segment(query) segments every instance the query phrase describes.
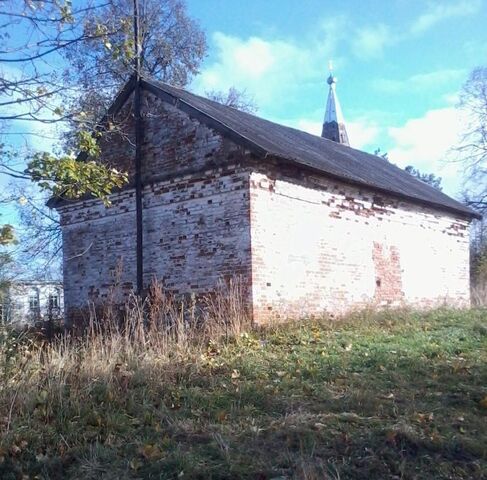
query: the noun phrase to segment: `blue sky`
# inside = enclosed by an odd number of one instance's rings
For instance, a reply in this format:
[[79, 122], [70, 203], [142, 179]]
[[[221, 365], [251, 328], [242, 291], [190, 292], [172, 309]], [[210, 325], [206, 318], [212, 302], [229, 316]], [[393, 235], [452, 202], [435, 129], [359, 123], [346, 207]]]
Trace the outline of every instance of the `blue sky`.
[[456, 143], [464, 121], [456, 108], [459, 90], [473, 67], [487, 64], [487, 5], [485, 0], [448, 0], [424, 1], [416, 0], [362, 1], [276, 0], [239, 2], [224, 0], [187, 0], [190, 15], [199, 20], [208, 35], [209, 54], [191, 87], [199, 93], [209, 90], [225, 90], [231, 86], [244, 90], [256, 100], [260, 116], [314, 133], [320, 134], [327, 93], [328, 60], [333, 60], [335, 74], [338, 78], [337, 91], [346, 120], [352, 146], [371, 152], [378, 147], [389, 153], [390, 160], [403, 167], [409, 164], [442, 176], [445, 192], [455, 196], [462, 187], [458, 164], [451, 162], [449, 150]]

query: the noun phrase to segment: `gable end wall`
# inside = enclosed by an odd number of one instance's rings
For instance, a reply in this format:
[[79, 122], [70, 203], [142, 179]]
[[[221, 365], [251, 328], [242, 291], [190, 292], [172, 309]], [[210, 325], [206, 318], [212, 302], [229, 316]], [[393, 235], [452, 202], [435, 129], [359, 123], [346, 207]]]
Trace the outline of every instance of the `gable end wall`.
[[[143, 174], [144, 188], [143, 198], [144, 284], [147, 288], [153, 280], [161, 281], [168, 289], [176, 293], [205, 293], [214, 291], [222, 280], [234, 276], [243, 277], [243, 281], [250, 285], [250, 212], [249, 187], [250, 169], [246, 163], [247, 151], [174, 107], [164, 103], [149, 94], [144, 95], [144, 117], [145, 129]], [[127, 188], [111, 196], [112, 205], [108, 209], [98, 200], [79, 201], [59, 207], [63, 235], [64, 279], [67, 319], [74, 319], [80, 310], [87, 310], [89, 304], [109, 301], [122, 302], [133, 292], [136, 282], [136, 236], [135, 193], [133, 188]], [[113, 147], [108, 144], [103, 145], [102, 158], [111, 165], [126, 164], [126, 160], [133, 152], [129, 142], [124, 147], [117, 143]]]

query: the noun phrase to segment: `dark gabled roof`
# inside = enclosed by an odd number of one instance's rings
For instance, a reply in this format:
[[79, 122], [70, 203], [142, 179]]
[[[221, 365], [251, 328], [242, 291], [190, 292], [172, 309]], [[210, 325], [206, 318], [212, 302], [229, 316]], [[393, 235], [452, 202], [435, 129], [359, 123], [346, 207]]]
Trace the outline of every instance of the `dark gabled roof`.
[[[141, 87], [180, 109], [263, 158], [271, 156], [351, 184], [370, 188], [379, 192], [391, 194], [413, 202], [475, 218], [482, 218], [477, 212], [412, 176], [400, 168], [377, 156], [289, 127], [284, 126], [241, 111], [155, 80], [142, 78]], [[135, 86], [135, 81], [133, 76], [119, 93], [106, 115], [106, 121], [118, 112], [130, 96]], [[57, 201], [48, 201], [49, 206], [54, 206]]]
[[164, 83], [146, 79], [141, 82], [144, 88], [218, 130], [231, 135], [234, 140], [239, 141], [259, 155], [277, 157], [339, 179], [352, 184], [368, 187], [381, 192], [386, 192], [405, 199], [463, 214], [472, 217], [480, 217], [475, 211], [427, 184], [417, 179], [398, 167], [380, 157], [289, 127], [278, 124], [221, 104]]

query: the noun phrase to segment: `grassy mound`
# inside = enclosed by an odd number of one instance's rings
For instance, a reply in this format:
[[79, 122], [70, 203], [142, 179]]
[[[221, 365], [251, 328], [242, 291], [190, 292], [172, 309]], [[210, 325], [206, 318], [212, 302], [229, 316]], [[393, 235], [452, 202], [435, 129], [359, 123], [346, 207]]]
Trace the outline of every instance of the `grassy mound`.
[[339, 322], [306, 322], [224, 337], [189, 331], [182, 324], [162, 333], [133, 327], [130, 332], [93, 332], [82, 340], [65, 338], [51, 346], [41, 346], [32, 340], [18, 339], [5, 332], [0, 345], [2, 380], [0, 394], [0, 478], [6, 479], [304, 479], [458, 479], [487, 478], [487, 314], [482, 311], [439, 311], [427, 313], [395, 312], [376, 314], [361, 312]]

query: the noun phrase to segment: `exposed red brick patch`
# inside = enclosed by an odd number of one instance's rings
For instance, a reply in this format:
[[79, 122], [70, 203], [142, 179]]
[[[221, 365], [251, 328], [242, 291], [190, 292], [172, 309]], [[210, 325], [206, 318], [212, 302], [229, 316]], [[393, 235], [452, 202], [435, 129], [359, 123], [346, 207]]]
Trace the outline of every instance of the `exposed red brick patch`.
[[404, 295], [402, 283], [402, 275], [399, 252], [395, 246], [386, 246], [378, 242], [374, 242], [373, 245], [372, 257], [375, 269], [376, 277], [375, 293], [374, 298], [377, 302], [381, 303], [392, 304], [400, 302], [404, 299]]

